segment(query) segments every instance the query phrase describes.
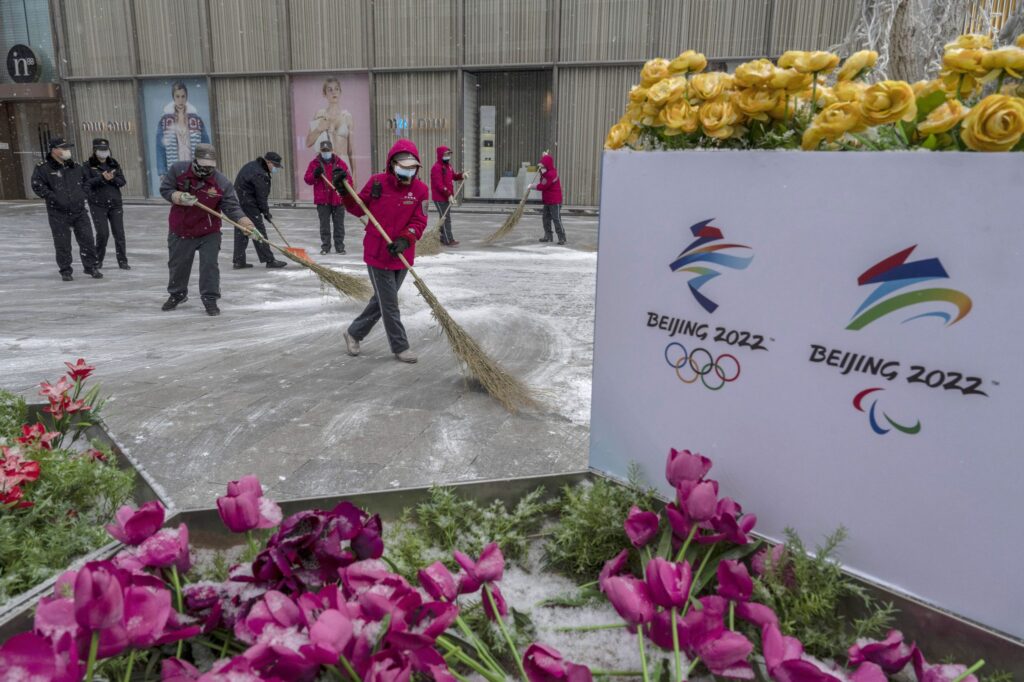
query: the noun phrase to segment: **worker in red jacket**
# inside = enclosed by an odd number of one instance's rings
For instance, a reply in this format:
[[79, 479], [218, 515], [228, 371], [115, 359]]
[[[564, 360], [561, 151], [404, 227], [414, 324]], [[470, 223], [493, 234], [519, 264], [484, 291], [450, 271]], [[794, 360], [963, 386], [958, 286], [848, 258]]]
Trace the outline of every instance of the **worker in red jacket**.
[[552, 223], [558, 238], [558, 245], [566, 245], [566, 236], [560, 217], [560, 210], [563, 199], [561, 184], [553, 159], [550, 154], [544, 153], [541, 158], [539, 169], [541, 179], [539, 183], [530, 185], [530, 189], [536, 189], [542, 192], [544, 236], [538, 241], [543, 242], [552, 242]]
[[451, 166], [452, 150], [446, 146], [439, 146], [436, 150], [436, 163], [432, 166], [430, 178], [431, 199], [434, 203], [439, 215], [446, 215], [440, 230], [440, 241], [442, 245], [456, 247], [460, 243], [452, 237], [451, 214], [449, 208], [454, 198], [454, 180], [463, 180], [466, 174], [453, 171]]
[[331, 246], [331, 226], [333, 221], [333, 238], [335, 251], [339, 254], [345, 254], [344, 237], [344, 210], [339, 192], [344, 193], [343, 188], [332, 189], [323, 178], [330, 179], [337, 168], [342, 168], [348, 175], [349, 169], [340, 156], [334, 154], [332, 144], [328, 139], [320, 142], [319, 155], [311, 161], [304, 176], [305, 183], [313, 187], [315, 203], [319, 219], [321, 244], [321, 255], [329, 254]]
[[[364, 310], [349, 326], [343, 335], [349, 355], [356, 356], [360, 351], [360, 343], [382, 317], [391, 350], [400, 362], [417, 363], [417, 356], [411, 352], [398, 307], [398, 292], [408, 271], [398, 255], [403, 255], [411, 267], [414, 261], [415, 245], [428, 225], [422, 203], [428, 199], [428, 186], [416, 178], [421, 165], [417, 148], [409, 139], [400, 139], [389, 149], [386, 172], [373, 175], [359, 193], [360, 198], [391, 238], [390, 245], [371, 222], [367, 222], [362, 252], [375, 293]], [[365, 213], [346, 191], [344, 201], [345, 208], [354, 215], [361, 216]], [[333, 182], [343, 192], [342, 182], [348, 182], [347, 170], [338, 168], [334, 171]]]

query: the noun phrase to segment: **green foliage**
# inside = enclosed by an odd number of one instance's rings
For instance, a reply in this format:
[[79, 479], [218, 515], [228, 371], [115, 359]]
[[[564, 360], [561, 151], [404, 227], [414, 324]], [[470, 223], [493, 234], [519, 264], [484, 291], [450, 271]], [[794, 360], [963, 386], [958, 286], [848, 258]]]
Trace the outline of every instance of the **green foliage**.
[[[799, 638], [809, 654], [824, 659], [844, 657], [850, 645], [859, 638], [880, 638], [889, 629], [896, 609], [890, 604], [879, 603], [850, 578], [844, 575], [833, 556], [847, 537], [847, 530], [841, 526], [820, 545], [813, 556], [808, 554], [803, 542], [793, 529], [786, 528], [786, 549], [778, 563], [773, 565], [766, 559], [766, 572], [755, 581], [754, 600], [772, 608], [778, 616], [782, 633]], [[852, 606], [866, 615], [859, 618], [842, 617]]]
[[89, 456], [66, 450], [34, 450], [25, 454], [40, 463], [40, 478], [29, 484], [26, 497], [35, 503], [32, 507], [0, 514], [0, 603], [59, 573], [75, 559], [96, 549], [111, 541], [103, 526], [111, 521], [117, 508], [129, 500], [134, 488], [135, 472], [119, 470], [113, 463], [113, 457], [107, 452], [107, 462], [102, 462]]
[[1014, 682], [1014, 674], [1003, 670], [996, 670], [988, 675], [978, 675], [979, 682]]
[[[481, 604], [477, 602], [461, 611], [463, 619], [469, 627], [487, 647], [490, 652], [506, 670], [515, 670], [516, 662], [511, 658], [511, 654], [498, 626], [487, 617]], [[506, 621], [506, 625], [518, 650], [522, 652], [537, 640], [536, 627], [528, 614], [509, 605], [509, 617]]]
[[19, 396], [4, 390], [0, 390], [0, 440], [5, 439], [9, 442], [15, 438], [21, 436], [21, 428], [27, 417], [27, 408], [25, 400]]
[[429, 500], [405, 511], [385, 540], [386, 556], [400, 574], [411, 578], [419, 569], [440, 559], [453, 568], [452, 550], [457, 549], [475, 558], [488, 543], [497, 542], [507, 560], [520, 563], [526, 557], [529, 535], [538, 531], [543, 522], [553, 509], [552, 503], [543, 501], [543, 487], [526, 494], [510, 512], [504, 502], [497, 500], [486, 506], [462, 497], [452, 487], [433, 487], [430, 492]]
[[560, 502], [560, 517], [545, 546], [545, 561], [548, 566], [581, 582], [595, 581], [604, 563], [630, 545], [623, 524], [631, 507], [635, 505], [643, 509], [653, 509], [656, 499], [653, 489], [644, 487], [638, 468], [632, 465], [627, 486], [597, 477], [592, 484], [564, 488]]

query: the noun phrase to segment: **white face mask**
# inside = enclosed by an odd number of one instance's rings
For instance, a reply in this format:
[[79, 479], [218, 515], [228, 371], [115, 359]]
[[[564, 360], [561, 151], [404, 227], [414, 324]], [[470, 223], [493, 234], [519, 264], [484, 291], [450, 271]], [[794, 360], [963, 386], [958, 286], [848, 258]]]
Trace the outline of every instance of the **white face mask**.
[[271, 174], [277, 174], [281, 170], [279, 167], [271, 165], [271, 169], [270, 170]]
[[321, 152], [320, 155], [323, 160], [328, 161], [332, 158], [333, 154], [332, 152]]
[[539, 168], [539, 173], [541, 174], [545, 174], [547, 169], [545, 167], [541, 166]]
[[67, 161], [71, 159], [71, 154], [70, 150], [61, 150], [59, 156], [62, 161]]
[[416, 172], [415, 168], [410, 169], [406, 169], [396, 164], [394, 167], [394, 171], [397, 177], [402, 180], [409, 181], [415, 176]]
[[443, 156], [442, 159], [445, 162], [450, 162], [451, 158], [451, 156], [445, 155], [447, 156]]
[[98, 151], [97, 150], [96, 155], [99, 160], [105, 160], [110, 157], [110, 152], [108, 151]]

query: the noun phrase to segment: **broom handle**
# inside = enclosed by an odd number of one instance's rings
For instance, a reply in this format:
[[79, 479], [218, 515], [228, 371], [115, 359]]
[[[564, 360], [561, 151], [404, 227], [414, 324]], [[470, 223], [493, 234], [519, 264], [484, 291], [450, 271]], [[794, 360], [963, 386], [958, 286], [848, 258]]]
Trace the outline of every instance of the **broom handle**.
[[192, 206], [199, 208], [213, 216], [217, 217], [240, 230], [255, 241], [263, 241], [273, 248], [282, 253], [286, 253], [285, 249], [265, 238], [259, 234], [258, 230], [247, 228], [232, 220], [222, 213], [214, 210], [200, 203], [197, 203]]
[[275, 223], [268, 219], [265, 221], [271, 224], [271, 225], [281, 238], [285, 244], [287, 248], [291, 248], [287, 240], [284, 236], [282, 232], [278, 229]]
[[[393, 243], [393, 241], [375, 217], [352, 187], [350, 183], [346, 180], [344, 184], [346, 191], [363, 211], [366, 216], [389, 245]], [[396, 255], [417, 282], [422, 282], [415, 270], [406, 259], [401, 252]]]
[[[451, 210], [453, 202], [449, 201], [444, 213], [440, 216], [438, 221], [438, 225], [444, 221], [449, 211]], [[453, 193], [451, 198], [456, 199], [459, 193], [462, 189], [466, 180], [464, 179], [460, 181], [458, 186]]]

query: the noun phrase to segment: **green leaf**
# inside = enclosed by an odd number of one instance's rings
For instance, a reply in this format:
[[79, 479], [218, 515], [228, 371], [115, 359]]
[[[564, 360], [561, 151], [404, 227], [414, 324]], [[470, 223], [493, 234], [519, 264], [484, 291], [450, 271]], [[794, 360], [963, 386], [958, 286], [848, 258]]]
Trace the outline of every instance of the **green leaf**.
[[666, 526], [662, 532], [657, 548], [656, 555], [671, 560], [672, 544], [673, 531], [671, 525], [666, 522]]
[[1016, 151], [1017, 152], [1024, 151], [1024, 137], [1022, 137], [1020, 141], [1010, 150], [1012, 151]]
[[946, 100], [947, 94], [943, 91], [937, 91], [917, 99], [917, 116], [914, 123], [921, 122], [934, 110], [943, 104]]
[[537, 606], [546, 607], [580, 607], [602, 598], [602, 593], [597, 585], [590, 585], [592, 586], [582, 587], [572, 594], [559, 595], [540, 601]]
[[925, 149], [934, 150], [938, 149], [939, 145], [938, 139], [935, 134], [930, 134], [926, 139], [920, 146]]

